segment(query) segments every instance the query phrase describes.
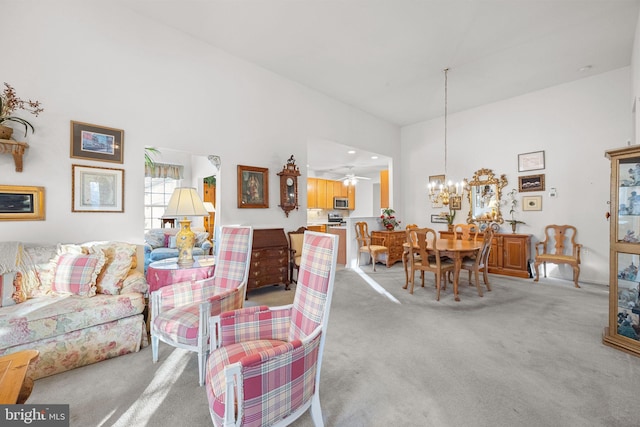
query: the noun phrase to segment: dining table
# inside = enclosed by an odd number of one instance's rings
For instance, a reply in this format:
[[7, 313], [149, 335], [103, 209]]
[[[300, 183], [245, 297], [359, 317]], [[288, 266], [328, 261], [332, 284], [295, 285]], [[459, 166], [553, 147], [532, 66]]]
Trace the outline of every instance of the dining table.
[[[455, 301], [460, 301], [458, 290], [459, 276], [463, 258], [477, 256], [483, 244], [482, 240], [478, 239], [466, 240], [440, 238], [436, 240], [436, 247], [439, 252], [440, 256], [446, 256], [454, 261], [454, 297]], [[405, 289], [409, 281], [409, 260], [413, 261], [413, 254], [419, 252], [417, 244], [411, 244], [406, 241], [403, 245], [403, 264], [405, 271], [405, 279], [406, 277]], [[427, 241], [427, 249], [433, 250], [432, 243]]]

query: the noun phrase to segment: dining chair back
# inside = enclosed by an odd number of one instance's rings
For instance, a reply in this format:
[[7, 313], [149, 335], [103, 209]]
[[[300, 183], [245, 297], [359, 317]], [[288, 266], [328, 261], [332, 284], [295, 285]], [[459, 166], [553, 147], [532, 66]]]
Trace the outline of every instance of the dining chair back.
[[437, 234], [435, 230], [428, 228], [417, 228], [409, 231], [408, 233], [415, 233], [416, 244], [413, 250], [417, 250], [418, 258], [410, 257], [411, 265], [411, 270], [410, 274], [411, 282], [410, 293], [413, 294], [415, 278], [415, 272], [420, 270], [421, 276], [421, 286], [424, 287], [424, 272], [433, 272], [435, 277], [435, 284], [437, 291], [436, 299], [439, 301], [442, 281], [447, 279], [447, 273], [452, 272], [454, 268], [454, 264], [452, 260], [442, 258], [437, 247]]
[[536, 254], [534, 263], [536, 274], [534, 281], [539, 281], [539, 265], [543, 263], [544, 271], [544, 275], [546, 278], [546, 263], [566, 264], [573, 268], [573, 280], [576, 288], [580, 288], [578, 282], [580, 271], [580, 256], [581, 244], [576, 243], [577, 228], [571, 225], [549, 225], [545, 227], [545, 240], [536, 243], [535, 248]]
[[471, 240], [475, 241], [478, 239], [479, 227], [475, 224], [466, 224], [463, 223], [459, 224], [454, 224], [454, 239]]
[[357, 266], [359, 266], [360, 259], [360, 255], [364, 253], [369, 255], [369, 259], [373, 266], [373, 271], [376, 271], [376, 262], [379, 261], [382, 255], [389, 257], [389, 249], [383, 245], [372, 244], [367, 222], [361, 221], [363, 222], [356, 222], [355, 225], [356, 238], [358, 245], [358, 249]]
[[478, 254], [474, 257], [466, 258], [462, 260], [461, 269], [468, 270], [468, 280], [471, 285], [471, 274], [474, 273], [475, 277], [475, 284], [479, 295], [483, 296], [479, 281], [479, 274], [482, 270], [484, 283], [488, 291], [491, 291], [488, 275], [489, 254], [490, 254], [492, 242], [494, 235], [493, 229], [487, 228], [483, 234], [483, 244]]
[[289, 242], [289, 280], [293, 283], [297, 283], [297, 277], [294, 281], [293, 274], [294, 270], [298, 273], [300, 266], [304, 233], [308, 229], [305, 227], [301, 227], [296, 230], [288, 232]]

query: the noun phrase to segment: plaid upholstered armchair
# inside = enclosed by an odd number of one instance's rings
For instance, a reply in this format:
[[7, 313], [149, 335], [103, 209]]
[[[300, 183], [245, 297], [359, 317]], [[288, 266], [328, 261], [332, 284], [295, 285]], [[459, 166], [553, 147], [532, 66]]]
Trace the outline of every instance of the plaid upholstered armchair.
[[226, 226], [221, 228], [215, 268], [213, 277], [202, 280], [177, 283], [163, 287], [151, 294], [151, 333], [153, 362], [157, 362], [159, 341], [198, 353], [199, 377], [200, 386], [204, 384], [204, 366], [208, 352], [209, 338], [209, 328], [208, 319], [225, 311], [241, 308], [245, 299], [252, 244], [252, 226], [240, 226], [234, 227]]
[[335, 277], [338, 236], [308, 231], [304, 235], [301, 262], [293, 305], [271, 308], [266, 306], [250, 307], [222, 314], [210, 320], [212, 333], [211, 350], [206, 369], [206, 388], [210, 411], [214, 426], [257, 426], [288, 425], [310, 408], [312, 418], [316, 427], [323, 425], [319, 396], [319, 383], [323, 350]]

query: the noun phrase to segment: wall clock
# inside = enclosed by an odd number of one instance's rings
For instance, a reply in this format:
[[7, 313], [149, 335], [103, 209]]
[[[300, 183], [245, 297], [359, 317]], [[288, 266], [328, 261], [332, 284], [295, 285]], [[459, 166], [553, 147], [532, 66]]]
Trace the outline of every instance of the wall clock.
[[289, 212], [294, 209], [298, 210], [298, 186], [297, 177], [301, 174], [298, 167], [296, 166], [294, 157], [292, 154], [282, 171], [277, 174], [280, 178], [280, 206], [288, 217]]

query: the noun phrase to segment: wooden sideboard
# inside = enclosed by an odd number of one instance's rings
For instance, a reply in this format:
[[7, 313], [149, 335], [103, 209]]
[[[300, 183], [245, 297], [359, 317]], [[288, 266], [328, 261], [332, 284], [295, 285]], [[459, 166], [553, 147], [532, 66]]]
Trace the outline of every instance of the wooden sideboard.
[[[491, 250], [489, 257], [489, 273], [525, 278], [531, 278], [528, 265], [530, 258], [531, 236], [527, 234], [518, 234], [496, 233], [492, 241]], [[440, 238], [454, 239], [454, 233], [449, 231], [440, 231]], [[478, 239], [482, 239], [484, 233], [478, 233]]]
[[289, 289], [288, 272], [289, 255], [288, 252], [288, 241], [283, 228], [275, 228], [271, 229], [253, 229], [253, 242], [248, 281], [247, 292], [267, 285], [286, 284], [285, 289]]
[[388, 247], [389, 254], [387, 258], [386, 265], [388, 267], [399, 261], [402, 261], [403, 251], [403, 244], [406, 239], [406, 230], [398, 230], [388, 231], [371, 231], [371, 245], [380, 245]]

